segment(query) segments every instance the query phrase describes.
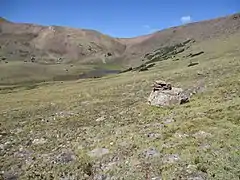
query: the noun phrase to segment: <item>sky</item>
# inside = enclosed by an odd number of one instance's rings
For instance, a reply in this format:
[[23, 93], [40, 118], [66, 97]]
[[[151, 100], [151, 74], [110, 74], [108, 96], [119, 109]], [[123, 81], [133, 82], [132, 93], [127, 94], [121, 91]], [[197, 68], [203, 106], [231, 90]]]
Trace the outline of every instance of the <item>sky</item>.
[[133, 37], [150, 33], [167, 28], [192, 22], [205, 20], [240, 12], [240, 0], [0, 0], [0, 16], [14, 22], [18, 22], [31, 23], [43, 25], [52, 25], [67, 26], [76, 28], [93, 29], [112, 36], [115, 37]]

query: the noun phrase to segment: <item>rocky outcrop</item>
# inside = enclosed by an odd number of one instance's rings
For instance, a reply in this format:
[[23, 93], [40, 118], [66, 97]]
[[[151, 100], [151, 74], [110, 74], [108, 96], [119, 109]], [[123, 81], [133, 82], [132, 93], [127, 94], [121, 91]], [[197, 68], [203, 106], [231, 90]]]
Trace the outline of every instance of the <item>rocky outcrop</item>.
[[169, 106], [179, 104], [183, 104], [189, 102], [190, 96], [190, 95], [185, 94], [182, 88], [178, 88], [172, 87], [172, 85], [163, 81], [156, 81], [153, 86], [153, 89], [148, 99], [148, 103], [151, 105], [158, 106]]

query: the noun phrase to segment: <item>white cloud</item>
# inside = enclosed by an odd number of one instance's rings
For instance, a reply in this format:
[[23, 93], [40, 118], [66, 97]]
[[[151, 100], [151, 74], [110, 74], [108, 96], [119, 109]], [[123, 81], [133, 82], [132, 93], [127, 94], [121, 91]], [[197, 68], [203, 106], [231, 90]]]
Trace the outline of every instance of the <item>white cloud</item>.
[[182, 18], [181, 16], [181, 21], [183, 24], [188, 23], [190, 23], [192, 20], [191, 16], [183, 16]]
[[147, 29], [151, 29], [152, 28], [148, 25], [143, 25], [143, 28]]
[[153, 33], [159, 31], [159, 29], [151, 29], [150, 28], [149, 33]]

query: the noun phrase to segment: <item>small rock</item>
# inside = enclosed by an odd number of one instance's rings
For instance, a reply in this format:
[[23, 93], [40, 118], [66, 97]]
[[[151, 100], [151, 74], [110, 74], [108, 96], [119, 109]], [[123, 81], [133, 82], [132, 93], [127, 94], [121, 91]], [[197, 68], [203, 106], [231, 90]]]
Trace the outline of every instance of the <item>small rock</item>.
[[190, 135], [178, 133], [176, 133], [175, 132], [174, 137], [182, 139], [189, 136]]
[[106, 148], [98, 148], [94, 149], [88, 153], [90, 157], [101, 157], [109, 153], [109, 150]]
[[134, 167], [138, 166], [142, 163], [137, 159], [132, 159], [131, 161], [131, 165]]
[[7, 171], [9, 172], [4, 172], [3, 177], [4, 180], [18, 180], [18, 175], [15, 173], [11, 171]]
[[199, 172], [195, 173], [192, 173], [188, 178], [188, 180], [206, 180], [207, 179], [207, 175], [204, 173]]
[[177, 144], [179, 143], [169, 143], [171, 142], [164, 144], [161, 146], [164, 148], [168, 148], [166, 149], [170, 148], [173, 148], [179, 145]]
[[198, 166], [189, 164], [187, 167], [186, 172], [190, 174], [191, 173], [195, 171], [196, 171], [197, 167]]
[[184, 104], [189, 102], [191, 94], [184, 94], [184, 93], [180, 95], [180, 104]]
[[57, 156], [57, 160], [55, 160], [59, 163], [64, 163], [65, 164], [73, 161], [76, 160], [76, 156], [75, 155], [72, 151], [67, 150], [61, 153], [61, 154]]
[[0, 144], [0, 149], [4, 150], [5, 146], [4, 144]]
[[160, 138], [161, 134], [157, 133], [149, 133], [148, 132], [147, 137], [154, 139]]
[[101, 117], [96, 119], [97, 122], [104, 121], [105, 119], [105, 117], [103, 116]]
[[[90, 103], [90, 101], [85, 101], [81, 102], [81, 105], [89, 105]], [[80, 97], [81, 97], [81, 96], [80, 95]]]
[[210, 148], [211, 146], [208, 144], [201, 144], [200, 147], [202, 150], [206, 150]]
[[152, 157], [156, 157], [160, 156], [160, 153], [154, 148], [150, 148], [144, 151], [144, 153], [145, 157], [147, 158]]
[[43, 144], [47, 142], [47, 140], [43, 138], [39, 138], [41, 139], [34, 139], [32, 142], [32, 144], [36, 145]]
[[151, 178], [151, 180], [162, 180], [162, 178], [160, 177], [155, 177]]
[[31, 157], [32, 153], [31, 151], [21, 148], [20, 147], [19, 151], [14, 153], [14, 156], [19, 158], [23, 158], [27, 159]]
[[165, 124], [169, 124], [175, 121], [173, 118], [166, 118], [166, 120], [162, 122]]
[[173, 163], [179, 160], [180, 160], [180, 158], [178, 154], [170, 154], [172, 155], [167, 155], [163, 158], [163, 162], [166, 163]]
[[162, 80], [157, 80], [156, 79], [155, 84], [164, 86], [168, 84], [168, 83]]
[[96, 174], [95, 176], [94, 174], [93, 180], [107, 180], [108, 179], [107, 175], [101, 174]]
[[198, 139], [202, 138], [206, 138], [210, 136], [211, 136], [211, 134], [203, 131], [198, 131], [200, 132], [195, 132], [197, 133], [193, 134], [193, 138], [194, 137]]
[[128, 148], [131, 144], [129, 142], [124, 141], [122, 142], [121, 143], [120, 141], [119, 146], [126, 148]]

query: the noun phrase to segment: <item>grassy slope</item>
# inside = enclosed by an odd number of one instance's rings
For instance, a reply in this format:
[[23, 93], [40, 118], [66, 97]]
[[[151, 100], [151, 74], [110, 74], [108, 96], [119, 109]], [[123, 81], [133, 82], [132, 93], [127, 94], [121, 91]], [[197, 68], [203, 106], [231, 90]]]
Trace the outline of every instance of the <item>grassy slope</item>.
[[[1, 63], [0, 68], [1, 73], [0, 74], [0, 78], [1, 80], [0, 85], [9, 84], [23, 84], [37, 82], [47, 81], [58, 80], [62, 80], [66, 79], [71, 76], [78, 75], [83, 72], [93, 69], [93, 66], [90, 65], [78, 66], [67, 64], [62, 64], [44, 65], [33, 63], [27, 62], [29, 63], [19, 62], [15, 62], [17, 61], [13, 62], [10, 62], [6, 64], [3, 62]], [[68, 71], [65, 70], [67, 69]]]
[[[162, 179], [189, 179], [193, 177], [203, 177], [203, 179], [225, 179], [237, 180], [240, 176], [240, 151], [239, 147], [240, 127], [239, 117], [240, 105], [239, 81], [240, 77], [240, 53], [239, 49], [240, 35], [236, 34], [230, 38], [206, 41], [195, 45], [189, 52], [204, 50], [204, 54], [193, 59], [201, 64], [191, 67], [187, 67], [189, 60], [180, 57], [180, 61], [162, 61], [149, 71], [138, 73], [128, 73], [105, 77], [100, 79], [82, 80], [75, 82], [70, 82], [46, 84], [41, 84], [34, 89], [24, 88], [3, 89], [0, 94], [1, 144], [0, 169], [7, 172], [12, 168], [23, 179], [33, 178], [38, 179], [58, 179], [63, 176], [78, 179], [89, 179], [85, 174], [93, 170], [95, 175], [102, 173], [111, 177], [129, 179], [149, 179], [145, 176], [154, 177], [162, 177]], [[169, 80], [173, 85], [187, 88], [194, 86], [199, 82], [203, 82], [205, 87], [203, 92], [196, 95], [192, 98], [190, 103], [170, 108], [157, 108], [149, 106], [146, 101], [151, 89], [150, 85], [157, 79]], [[50, 162], [66, 149], [72, 151], [77, 159], [66, 164], [60, 163], [53, 164]], [[86, 153], [97, 147], [110, 149], [110, 153], [98, 159], [90, 158]], [[144, 151], [149, 148], [155, 148], [160, 155], [153, 158], [144, 158]], [[44, 138], [48, 142], [38, 145], [28, 143], [29, 140]], [[176, 154], [179, 159], [171, 163], [164, 160], [172, 154]], [[103, 165], [102, 170], [95, 167], [90, 168], [89, 163], [96, 165], [99, 161]], [[159, 138], [151, 138], [146, 135], [153, 132]], [[95, 121], [100, 117], [104, 117], [104, 121]], [[175, 120], [172, 122], [167, 123], [166, 120]]]

